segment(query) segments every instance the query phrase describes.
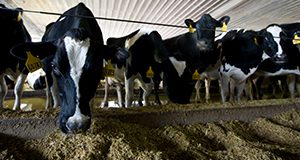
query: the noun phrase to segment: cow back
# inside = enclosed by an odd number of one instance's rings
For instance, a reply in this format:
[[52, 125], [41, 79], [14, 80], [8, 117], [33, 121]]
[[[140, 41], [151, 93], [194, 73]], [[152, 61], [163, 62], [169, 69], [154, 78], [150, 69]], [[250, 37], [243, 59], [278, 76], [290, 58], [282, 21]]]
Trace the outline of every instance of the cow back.
[[62, 37], [65, 33], [71, 29], [76, 28], [83, 28], [88, 32], [88, 36], [94, 41], [95, 41], [100, 44], [103, 44], [103, 38], [101, 30], [95, 19], [93, 14], [83, 3], [79, 3], [78, 5], [74, 7], [63, 13], [63, 15], [53, 24], [47, 27], [47, 29], [43, 37], [42, 36], [42, 41], [54, 41]]

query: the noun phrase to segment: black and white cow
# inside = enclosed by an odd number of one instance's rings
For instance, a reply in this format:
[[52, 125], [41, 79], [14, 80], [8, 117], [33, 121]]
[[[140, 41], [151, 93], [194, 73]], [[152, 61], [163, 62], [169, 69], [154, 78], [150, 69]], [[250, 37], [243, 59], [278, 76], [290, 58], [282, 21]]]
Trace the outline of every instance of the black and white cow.
[[221, 27], [225, 23], [226, 25], [229, 21], [231, 19], [227, 16], [222, 17], [219, 21], [207, 14], [204, 14], [196, 23], [190, 19], [185, 20], [186, 25], [191, 28], [193, 33], [189, 32], [163, 41], [168, 50], [170, 54], [169, 59], [163, 63], [163, 69], [164, 74], [163, 79], [163, 83], [164, 89], [171, 102], [184, 104], [190, 102], [190, 98], [192, 94], [196, 81], [191, 78], [196, 69], [200, 74], [208, 67], [211, 62], [207, 60], [211, 58], [211, 53], [214, 47], [215, 33], [216, 27]]
[[125, 71], [125, 67], [119, 68], [116, 66], [114, 69], [114, 76], [112, 77], [105, 77], [104, 92], [104, 96], [102, 100], [100, 108], [101, 107], [109, 107], [109, 102], [108, 98], [109, 92], [110, 87], [114, 87], [117, 93], [117, 103], [118, 107], [124, 107], [124, 95], [122, 91], [123, 91], [125, 84], [125, 77], [124, 75]]
[[[297, 45], [293, 44], [294, 35], [300, 30], [300, 23], [290, 23], [288, 24], [271, 24], [265, 29], [272, 34], [275, 40], [278, 49], [277, 53], [277, 58], [273, 59], [267, 59], [262, 62], [259, 67], [255, 74], [257, 76], [271, 77], [276, 76], [282, 76], [286, 75], [287, 77], [288, 88], [290, 93], [291, 98], [295, 98], [295, 86], [297, 86], [298, 93], [300, 94], [300, 77], [295, 75], [300, 75], [299, 69], [300, 63], [299, 64], [300, 52], [298, 48], [299, 44]], [[259, 91], [259, 83], [257, 87]]]
[[76, 133], [80, 131], [84, 131], [89, 128], [91, 121], [90, 101], [93, 97], [101, 77], [103, 65], [103, 58], [107, 59], [111, 59], [112, 62], [120, 61], [124, 61], [128, 55], [126, 51], [116, 48], [109, 48], [103, 45], [102, 33], [98, 24], [92, 13], [83, 3], [79, 3], [78, 5], [68, 10], [54, 23], [50, 27], [44, 35], [42, 39], [43, 42], [30, 43], [26, 43], [16, 46], [11, 50], [12, 54], [25, 61], [27, 57], [25, 52], [30, 51], [33, 56], [39, 56], [40, 59], [49, 58], [51, 65], [51, 70], [56, 80], [58, 86], [60, 105], [59, 126], [63, 133]]
[[22, 9], [19, 8], [15, 9], [7, 9], [4, 5], [0, 5], [0, 19], [1, 23], [0, 28], [0, 36], [1, 34], [0, 43], [1, 52], [0, 65], [0, 108], [4, 107], [3, 106], [3, 102], [5, 98], [7, 92], [7, 88], [5, 80], [5, 75], [16, 82], [14, 89], [15, 98], [15, 102], [13, 108], [15, 110], [20, 108], [20, 101], [23, 90], [23, 85], [27, 75], [28, 71], [24, 68], [26, 63], [21, 61], [14, 57], [10, 54], [10, 50], [14, 45], [25, 42], [30, 42], [31, 38], [23, 23], [22, 16], [21, 18], [22, 13]]
[[253, 74], [264, 59], [270, 58], [275, 59], [278, 48], [271, 33], [264, 29], [260, 31], [245, 30], [233, 31], [228, 32], [222, 39], [221, 57], [222, 63], [220, 70], [220, 75], [221, 97], [223, 102], [227, 101], [230, 96], [230, 100], [235, 100], [240, 101], [241, 95], [245, 88], [246, 82], [249, 76]]
[[219, 81], [220, 78], [219, 69], [221, 65], [221, 39], [227, 34], [227, 30], [226, 32], [222, 32], [222, 33], [216, 36], [213, 48], [213, 51], [210, 52], [210, 57], [208, 57], [207, 62], [209, 65], [200, 75], [200, 79], [196, 82], [195, 87], [196, 92], [195, 95], [195, 101], [196, 103], [201, 101], [200, 94], [200, 89], [202, 85], [203, 80], [204, 81], [205, 87], [205, 102], [208, 103], [210, 99], [210, 89], [211, 81]]
[[[162, 39], [158, 32], [152, 29], [148, 28], [142, 28], [126, 36], [119, 38], [109, 38], [107, 41], [107, 45], [112, 46], [116, 46], [124, 48], [129, 51], [129, 57], [123, 65], [117, 65], [116, 68], [118, 70], [125, 68], [125, 107], [129, 107], [133, 105], [132, 104], [134, 93], [134, 81], [137, 80], [140, 86], [143, 90], [143, 96], [144, 106], [149, 105], [148, 98], [154, 86], [154, 82], [159, 85], [160, 77], [159, 73], [161, 72], [160, 64], [167, 59], [168, 53], [166, 49], [163, 44]], [[147, 76], [147, 72], [151, 66], [154, 73], [153, 77]], [[156, 88], [155, 91], [159, 91]]]

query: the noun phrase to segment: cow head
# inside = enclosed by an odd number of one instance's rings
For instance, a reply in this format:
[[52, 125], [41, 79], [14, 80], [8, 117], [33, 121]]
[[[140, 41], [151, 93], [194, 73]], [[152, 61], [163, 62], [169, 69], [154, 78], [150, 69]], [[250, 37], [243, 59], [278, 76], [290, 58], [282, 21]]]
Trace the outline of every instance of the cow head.
[[265, 55], [263, 58], [265, 59], [269, 58], [273, 61], [277, 63], [283, 63], [286, 61], [286, 57], [283, 53], [281, 47], [279, 43], [279, 35], [278, 37], [274, 35], [270, 32], [269, 33], [268, 29], [264, 29], [258, 32], [258, 40], [262, 41], [261, 42], [261, 46], [264, 51]]
[[44, 58], [53, 57], [51, 64], [52, 66], [52, 72], [57, 81], [58, 89], [60, 100], [60, 105], [59, 128], [65, 133], [76, 133], [80, 131], [84, 131], [89, 128], [91, 121], [91, 114], [89, 102], [93, 97], [96, 91], [96, 89], [101, 78], [103, 65], [103, 58], [110, 58], [111, 60], [116, 62], [123, 61], [128, 57], [127, 52], [123, 53], [122, 50], [108, 50], [103, 44], [99, 44], [90, 39], [84, 28], [70, 29], [63, 37], [54, 42], [26, 43], [15, 46], [10, 52], [21, 59], [26, 60], [26, 51], [31, 51], [32, 55], [40, 57], [42, 59]]
[[19, 8], [14, 9], [10, 9], [6, 8], [6, 6], [2, 4], [0, 4], [0, 19], [3, 20], [10, 20], [10, 21], [12, 20], [18, 22], [22, 20], [23, 9]]
[[288, 61], [288, 57], [286, 53], [287, 52], [284, 52], [283, 46], [286, 41], [287, 40], [285, 40], [287, 36], [286, 34], [280, 26], [276, 24], [271, 24], [265, 29], [264, 29], [261, 31], [260, 32], [263, 37], [265, 37], [265, 42], [267, 42], [268, 46], [264, 45], [264, 48], [268, 47], [270, 49], [265, 50], [267, 51], [269, 50], [269, 53], [267, 52], [273, 62], [278, 64], [285, 63]]
[[[11, 9], [7, 8], [3, 5], [1, 3], [0, 8], [0, 19], [1, 23], [0, 28], [1, 41], [0, 39], [2, 51], [3, 53], [3, 47], [5, 48], [9, 48], [16, 44], [21, 43], [27, 41], [31, 41], [31, 38], [27, 30], [23, 24], [22, 17], [23, 10], [21, 8]], [[8, 50], [4, 52], [9, 52], [9, 50]]]
[[200, 49], [203, 50], [212, 50], [215, 36], [215, 33], [216, 27], [221, 27], [225, 24], [227, 25], [230, 19], [230, 17], [229, 16], [225, 16], [218, 20], [215, 19], [208, 14], [204, 14], [197, 22], [194, 22], [194, 21], [190, 19], [186, 19], [185, 22], [185, 23], [189, 28], [191, 27], [196, 29], [196, 33], [198, 42], [197, 44]]

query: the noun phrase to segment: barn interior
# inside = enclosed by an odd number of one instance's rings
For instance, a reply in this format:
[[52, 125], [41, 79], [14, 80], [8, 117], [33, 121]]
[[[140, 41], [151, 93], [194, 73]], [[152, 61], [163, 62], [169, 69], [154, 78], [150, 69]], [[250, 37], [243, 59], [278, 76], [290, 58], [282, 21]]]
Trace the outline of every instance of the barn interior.
[[[159, 32], [164, 39], [172, 37], [186, 32], [186, 29], [179, 26], [185, 27], [184, 20], [188, 18], [192, 19], [196, 21], [205, 13], [211, 14], [214, 18], [218, 19], [225, 15], [232, 17], [227, 29], [241, 28], [258, 30], [274, 23], [291, 23], [299, 21], [300, 1], [287, 0], [283, 1], [279, 0], [255, 0], [251, 1], [243, 0], [159, 0], [101, 0], [97, 1], [91, 0], [73, 0], [63, 1], [55, 0], [51, 1], [39, 0], [5, 0], [0, 2], [12, 8], [20, 7], [24, 9], [24, 21], [28, 29], [34, 40], [39, 41], [45, 30], [45, 26], [49, 23], [57, 20], [58, 16], [50, 13], [60, 14], [82, 1], [87, 7], [91, 9], [95, 17], [102, 18], [97, 20], [103, 33], [104, 41], [109, 37], [120, 37], [128, 34], [140, 28], [145, 27], [153, 28]], [[122, 22], [110, 20], [104, 20], [105, 18], [112, 19], [116, 19], [163, 24], [174, 25], [175, 27], [126, 22]]]
[[[300, 153], [300, 103], [299, 98], [292, 99], [284, 97], [281, 92], [277, 92], [277, 98], [272, 97], [257, 101], [243, 101], [239, 103], [221, 103], [219, 94], [218, 83], [212, 81], [212, 101], [180, 105], [169, 103], [159, 106], [155, 106], [124, 108], [98, 108], [103, 96], [102, 85], [96, 95], [97, 99], [93, 103], [95, 107], [93, 114], [94, 118], [91, 127], [86, 133], [71, 135], [62, 134], [57, 127], [58, 108], [51, 110], [44, 110], [45, 96], [44, 90], [34, 91], [27, 86], [22, 98], [23, 111], [11, 111], [14, 101], [13, 89], [9, 90], [5, 103], [6, 107], [0, 111], [0, 159], [250, 159], [300, 159]], [[211, 14], [214, 18], [218, 19], [225, 15], [229, 15], [231, 19], [227, 30], [239, 28], [259, 30], [273, 23], [289, 23], [300, 22], [300, 1], [290, 0], [155, 0], [70, 0], [66, 1], [56, 0], [1, 0], [0, 2], [10, 8], [23, 7], [23, 21], [34, 41], [40, 41], [45, 30], [45, 26], [51, 22], [56, 21], [60, 14], [82, 1], [94, 14], [102, 31], [104, 42], [110, 37], [122, 37], [142, 27], [149, 27], [158, 31], [164, 40], [189, 31], [183, 22], [187, 18], [197, 20], [205, 13]], [[110, 95], [114, 103], [116, 94], [113, 90]], [[204, 98], [204, 86], [201, 91]], [[164, 97], [163, 90], [160, 95]], [[215, 34], [221, 34], [220, 30]]]

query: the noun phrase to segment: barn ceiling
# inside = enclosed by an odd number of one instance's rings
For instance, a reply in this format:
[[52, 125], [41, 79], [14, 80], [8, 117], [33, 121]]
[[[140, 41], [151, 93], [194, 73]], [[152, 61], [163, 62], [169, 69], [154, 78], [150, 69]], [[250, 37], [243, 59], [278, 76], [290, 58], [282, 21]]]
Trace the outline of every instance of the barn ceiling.
[[[85, 3], [92, 11], [95, 17], [112, 18], [157, 23], [168, 24], [180, 26], [184, 26], [184, 20], [188, 18], [198, 20], [202, 14], [207, 13], [218, 19], [224, 15], [228, 15], [232, 18], [227, 28], [242, 28], [258, 30], [272, 23], [290, 23], [300, 21], [300, 0], [223, 0], [0, 0], [0, 2], [5, 4], [9, 7], [19, 7], [29, 11], [37, 11], [61, 13], [81, 2]], [[100, 26], [105, 40], [109, 37], [118, 37], [126, 35], [142, 27], [149, 27], [158, 31], [164, 39], [186, 32], [188, 30], [183, 28], [152, 25], [104, 20], [97, 20]], [[24, 22], [30, 33], [35, 41], [39, 41], [44, 31], [45, 26], [49, 23], [55, 21], [59, 17], [56, 15], [50, 15], [38, 13], [24, 12]]]

